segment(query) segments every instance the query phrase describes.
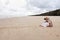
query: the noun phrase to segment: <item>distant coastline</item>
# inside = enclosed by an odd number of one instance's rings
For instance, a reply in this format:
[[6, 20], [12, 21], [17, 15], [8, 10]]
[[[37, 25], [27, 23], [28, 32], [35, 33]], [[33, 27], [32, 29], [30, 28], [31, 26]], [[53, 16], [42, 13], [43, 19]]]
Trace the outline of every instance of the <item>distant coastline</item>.
[[45, 13], [34, 15], [30, 15], [33, 16], [60, 16], [60, 9], [56, 9], [58, 10], [50, 11]]

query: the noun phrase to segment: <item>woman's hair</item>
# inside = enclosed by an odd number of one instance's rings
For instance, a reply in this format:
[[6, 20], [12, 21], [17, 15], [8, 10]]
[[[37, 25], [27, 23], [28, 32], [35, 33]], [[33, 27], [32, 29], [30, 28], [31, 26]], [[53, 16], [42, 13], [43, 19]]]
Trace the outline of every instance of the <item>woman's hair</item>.
[[43, 19], [46, 20], [46, 18]]
[[45, 20], [49, 20], [49, 18], [47, 17], [45, 18], [43, 19]]

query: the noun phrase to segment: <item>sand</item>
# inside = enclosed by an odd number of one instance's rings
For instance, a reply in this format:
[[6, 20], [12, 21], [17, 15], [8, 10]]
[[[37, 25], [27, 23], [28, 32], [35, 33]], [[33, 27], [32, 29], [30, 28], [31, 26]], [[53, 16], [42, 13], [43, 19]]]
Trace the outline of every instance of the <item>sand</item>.
[[52, 17], [48, 16], [52, 21], [53, 23], [53, 27], [40, 27], [40, 25], [43, 21], [43, 18], [46, 16], [28, 16], [26, 17], [18, 17], [5, 19], [0, 19], [0, 40], [60, 40], [60, 16], [50, 16]]

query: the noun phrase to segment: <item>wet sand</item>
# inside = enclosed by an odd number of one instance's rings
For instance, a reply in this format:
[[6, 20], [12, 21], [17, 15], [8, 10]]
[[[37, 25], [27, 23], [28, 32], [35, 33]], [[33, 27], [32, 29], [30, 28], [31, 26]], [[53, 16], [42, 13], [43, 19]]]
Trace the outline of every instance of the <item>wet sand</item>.
[[60, 17], [58, 16], [50, 16], [52, 17], [48, 16], [52, 21], [53, 23], [53, 27], [42, 27], [38, 26], [43, 22], [43, 18], [46, 16], [29, 16], [25, 17], [18, 17], [5, 19], [0, 19], [0, 40], [60, 40]]

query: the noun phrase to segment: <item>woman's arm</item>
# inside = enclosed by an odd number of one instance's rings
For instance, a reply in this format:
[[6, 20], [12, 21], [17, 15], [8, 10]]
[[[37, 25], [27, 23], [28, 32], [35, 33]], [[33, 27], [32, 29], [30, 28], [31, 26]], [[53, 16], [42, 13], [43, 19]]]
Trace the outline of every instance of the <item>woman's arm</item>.
[[53, 27], [53, 24], [51, 20], [49, 20], [49, 26], [47, 27]]

